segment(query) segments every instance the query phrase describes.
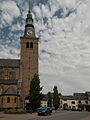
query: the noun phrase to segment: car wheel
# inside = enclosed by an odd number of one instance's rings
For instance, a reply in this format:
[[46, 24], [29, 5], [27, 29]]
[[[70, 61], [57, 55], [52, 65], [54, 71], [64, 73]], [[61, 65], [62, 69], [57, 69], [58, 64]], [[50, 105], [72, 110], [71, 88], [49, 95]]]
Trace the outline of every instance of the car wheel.
[[38, 115], [39, 116], [40, 116], [39, 112]]
[[46, 116], [47, 116], [47, 113], [43, 114]]
[[48, 114], [51, 115], [51, 113]]

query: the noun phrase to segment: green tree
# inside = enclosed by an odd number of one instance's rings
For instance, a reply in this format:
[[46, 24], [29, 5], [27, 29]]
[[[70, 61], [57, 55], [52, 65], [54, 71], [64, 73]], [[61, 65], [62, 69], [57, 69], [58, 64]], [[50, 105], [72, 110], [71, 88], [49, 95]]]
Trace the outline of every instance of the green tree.
[[56, 111], [59, 107], [60, 103], [60, 101], [59, 96], [57, 88], [57, 86], [54, 86], [53, 93], [53, 105]]
[[52, 107], [52, 97], [51, 92], [48, 92], [48, 107]]
[[37, 108], [41, 107], [40, 106], [40, 102], [42, 98], [42, 92], [41, 94], [42, 87], [40, 87], [40, 80], [38, 75], [36, 74], [35, 74], [32, 80], [30, 85], [29, 98], [30, 105], [31, 107], [34, 111], [38, 109]]

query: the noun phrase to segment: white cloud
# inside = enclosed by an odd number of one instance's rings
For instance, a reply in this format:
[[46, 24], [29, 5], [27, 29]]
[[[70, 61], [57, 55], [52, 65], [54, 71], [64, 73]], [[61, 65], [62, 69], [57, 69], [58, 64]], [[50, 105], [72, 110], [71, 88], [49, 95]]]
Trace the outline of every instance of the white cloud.
[[25, 27], [25, 24], [22, 25], [21, 23], [18, 23], [11, 26], [11, 31], [15, 31], [22, 30], [24, 31]]
[[[45, 93], [49, 90], [53, 91], [52, 90], [55, 84], [56, 85], [58, 86], [59, 92], [62, 92], [62, 94], [71, 94], [74, 92], [83, 92], [87, 90], [90, 90], [90, 13], [89, 15], [90, 9], [90, 0], [47, 0], [49, 1], [45, 4], [39, 3], [39, 5], [34, 4], [32, 11], [33, 11], [33, 14], [35, 26], [36, 36], [40, 36], [39, 49], [39, 65], [40, 77], [42, 86], [44, 86], [43, 91]], [[26, 2], [24, 3], [25, 7], [22, 7], [22, 2], [19, 1], [19, 7], [23, 9], [22, 10], [21, 14], [20, 13], [19, 9], [14, 1], [10, 1], [6, 3], [13, 6], [9, 7], [11, 8], [5, 7], [6, 2], [1, 5], [0, 6], [4, 13], [5, 13], [1, 20], [4, 20], [0, 23], [3, 25], [7, 25], [6, 17], [7, 15], [8, 24], [11, 24], [15, 16], [17, 18], [18, 16], [22, 14], [22, 19], [25, 19], [27, 14], [28, 6]], [[13, 48], [8, 46], [2, 45], [0, 47], [1, 49], [0, 56], [5, 58], [9, 56], [9, 58], [15, 57], [17, 58], [20, 51], [15, 48]], [[18, 28], [18, 30], [23, 29], [24, 25], [22, 28], [21, 24], [18, 23], [13, 26], [12, 27], [11, 31], [15, 32]], [[20, 34], [17, 35], [14, 35], [15, 40], [13, 40], [12, 45], [16, 44], [17, 46], [19, 41], [19, 36]], [[13, 36], [13, 33], [12, 33], [7, 36]], [[14, 49], [12, 52], [13, 54], [10, 53], [12, 49]], [[62, 13], [60, 13], [60, 9], [62, 9]], [[61, 15], [63, 17], [58, 17]], [[14, 9], [15, 9], [17, 10], [15, 12]], [[10, 10], [12, 10], [11, 14]], [[58, 12], [58, 14], [55, 13]], [[9, 12], [7, 13], [8, 10]]]
[[19, 58], [20, 50], [16, 48], [11, 47], [7, 45], [1, 45], [0, 43], [0, 58], [5, 58], [14, 59], [15, 57], [15, 59]]
[[[62, 1], [64, 0], [49, 0], [48, 2], [51, 8], [51, 12], [48, 8], [47, 10], [47, 5], [41, 5], [44, 7], [36, 6], [35, 7], [40, 10], [39, 15], [36, 9], [34, 12], [37, 14], [39, 20], [35, 24], [37, 31], [43, 30], [40, 32], [40, 67], [41, 81], [42, 85], [45, 85], [44, 92], [51, 87], [56, 84], [59, 88], [62, 86], [62, 93], [66, 94], [70, 94], [73, 92], [78, 92], [82, 91], [89, 90], [90, 83], [89, 79], [90, 79], [89, 73], [90, 75], [90, 37], [89, 33], [90, 19], [90, 15], [88, 14], [90, 10], [89, 4], [90, 6], [90, 4], [89, 0], [85, 1], [68, 0]], [[52, 16], [62, 7], [63, 9], [63, 16], [67, 16], [66, 15], [70, 9], [76, 10], [69, 15], [69, 16], [62, 18], [58, 18], [58, 14], [57, 16]], [[48, 14], [47, 20], [45, 24], [42, 22], [47, 13], [51, 13], [52, 14]], [[87, 71], [85, 68], [88, 66]], [[42, 14], [44, 16], [41, 18]], [[41, 51], [45, 50], [42, 53]], [[79, 68], [76, 66], [80, 66]], [[67, 68], [66, 70], [63, 68]], [[44, 41], [46, 40], [47, 42]]]
[[0, 3], [1, 13], [1, 20], [0, 27], [4, 27], [5, 25], [5, 27], [12, 24], [12, 20], [13, 21], [15, 17], [16, 19], [19, 15], [20, 17], [20, 13], [19, 9], [14, 1], [13, 1], [7, 0], [9, 1], [3, 1]]

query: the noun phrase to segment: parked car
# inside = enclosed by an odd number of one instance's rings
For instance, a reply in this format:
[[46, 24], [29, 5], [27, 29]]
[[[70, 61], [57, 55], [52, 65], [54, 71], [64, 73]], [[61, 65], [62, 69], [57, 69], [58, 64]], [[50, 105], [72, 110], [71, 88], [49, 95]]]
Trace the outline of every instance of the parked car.
[[76, 111], [76, 108], [71, 107], [73, 108], [70, 110], [75, 111]]
[[77, 111], [82, 111], [82, 108], [78, 108]]
[[27, 107], [26, 110], [27, 113], [33, 113], [33, 110], [29, 107]]
[[56, 109], [59, 111], [60, 111], [64, 110], [61, 108]]
[[64, 107], [63, 110], [65, 110], [69, 111], [70, 109], [68, 107]]
[[31, 109], [27, 109], [26, 112], [29, 113], [33, 113], [33, 110]]
[[42, 108], [39, 108], [37, 113], [39, 114], [37, 115], [51, 115], [52, 111], [52, 108], [48, 107], [41, 107]]

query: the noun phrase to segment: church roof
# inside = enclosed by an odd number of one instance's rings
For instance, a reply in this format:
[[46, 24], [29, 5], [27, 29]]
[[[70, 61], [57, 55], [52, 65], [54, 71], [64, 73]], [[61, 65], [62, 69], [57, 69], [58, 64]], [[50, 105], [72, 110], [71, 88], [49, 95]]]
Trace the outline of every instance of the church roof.
[[20, 67], [20, 60], [18, 59], [0, 59], [0, 67]]
[[2, 94], [5, 95], [17, 95], [17, 93], [13, 86], [11, 86]]

